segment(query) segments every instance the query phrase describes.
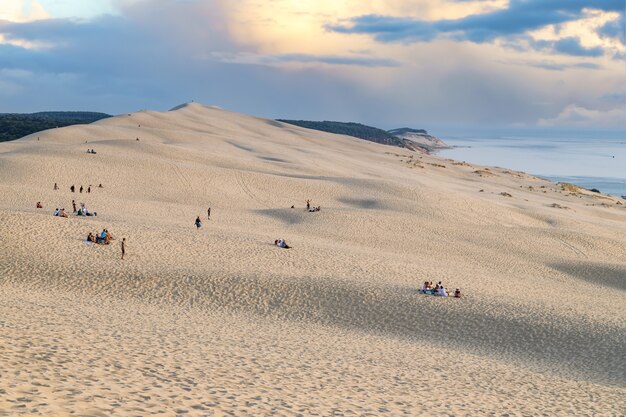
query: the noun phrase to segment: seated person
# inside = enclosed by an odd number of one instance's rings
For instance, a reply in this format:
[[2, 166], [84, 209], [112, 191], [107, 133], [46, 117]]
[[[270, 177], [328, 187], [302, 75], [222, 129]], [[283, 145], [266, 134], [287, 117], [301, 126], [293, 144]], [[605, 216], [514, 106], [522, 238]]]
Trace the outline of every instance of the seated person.
[[426, 293], [428, 289], [429, 290], [428, 286], [428, 282], [426, 280], [422, 285], [420, 292], [425, 293]]
[[108, 244], [110, 243], [110, 241], [115, 239], [112, 235], [108, 230], [109, 229], [104, 229], [104, 232], [106, 232], [105, 243]]
[[61, 209], [60, 213], [59, 214], [60, 217], [68, 218], [69, 217], [67, 213], [66, 213], [64, 209]]
[[461, 298], [461, 293], [460, 289], [457, 288], [455, 291], [454, 296], [454, 298]]
[[290, 248], [283, 239], [279, 239], [275, 241], [275, 243], [278, 247], [288, 249]]
[[96, 243], [96, 238], [94, 234], [90, 232], [87, 237], [87, 241]]
[[446, 289], [442, 286], [440, 286], [436, 293], [436, 295], [445, 297], [449, 297], [448, 296]]
[[59, 216], [60, 214], [60, 210], [57, 208], [56, 208], [53, 214], [53, 216]]
[[41, 202], [37, 202], [36, 207], [37, 208], [43, 208], [43, 206]]

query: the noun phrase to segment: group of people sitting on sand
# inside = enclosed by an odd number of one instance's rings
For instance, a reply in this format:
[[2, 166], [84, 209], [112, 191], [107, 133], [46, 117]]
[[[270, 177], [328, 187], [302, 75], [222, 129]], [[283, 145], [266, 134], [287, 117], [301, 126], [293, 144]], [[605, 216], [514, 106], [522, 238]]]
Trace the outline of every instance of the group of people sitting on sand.
[[69, 216], [65, 210], [64, 208], [58, 209], [60, 208], [56, 208], [53, 214], [53, 216], [57, 217], [61, 217], [68, 218]]
[[285, 240], [281, 238], [274, 241], [274, 244], [279, 247], [282, 248], [288, 249], [291, 248], [286, 242]]
[[91, 242], [99, 244], [110, 244], [110, 241], [114, 239], [114, 238], [111, 234], [107, 229], [103, 229], [102, 233], [97, 234], [89, 233], [86, 240], [89, 242]]
[[97, 216], [97, 212], [93, 212], [88, 209], [85, 205], [85, 203], [80, 203], [80, 208], [76, 209], [76, 204], [74, 200], [72, 200], [73, 207], [74, 209], [74, 214], [75, 212], [77, 216]]
[[87, 153], [92, 154], [96, 154], [96, 153], [95, 149], [89, 149], [88, 148]]
[[[420, 293], [438, 296], [448, 297], [449, 295], [447, 291], [440, 280], [434, 287], [432, 281], [425, 281], [420, 289]], [[461, 291], [457, 288], [454, 293], [454, 298], [461, 298]]]

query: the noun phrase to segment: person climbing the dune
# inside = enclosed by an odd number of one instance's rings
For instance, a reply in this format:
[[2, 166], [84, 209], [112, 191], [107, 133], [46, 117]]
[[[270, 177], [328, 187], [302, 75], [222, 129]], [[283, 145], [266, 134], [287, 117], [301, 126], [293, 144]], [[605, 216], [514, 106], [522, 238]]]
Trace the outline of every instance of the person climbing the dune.
[[197, 216], [196, 221], [195, 219], [195, 224], [198, 230], [199, 229], [202, 227], [201, 219], [200, 221], [200, 216]]

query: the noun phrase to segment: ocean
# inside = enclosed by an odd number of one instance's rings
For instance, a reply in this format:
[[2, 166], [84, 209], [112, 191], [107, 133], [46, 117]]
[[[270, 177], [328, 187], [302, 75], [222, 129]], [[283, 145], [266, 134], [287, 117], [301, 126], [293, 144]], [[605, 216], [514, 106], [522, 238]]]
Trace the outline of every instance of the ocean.
[[444, 157], [482, 165], [495, 166], [526, 172], [533, 175], [557, 181], [573, 183], [588, 189], [595, 188], [604, 193], [620, 196], [626, 195], [626, 138], [621, 139], [616, 137], [599, 139], [575, 138], [523, 137], [474, 138], [454, 137], [441, 138], [448, 144], [455, 148], [441, 151], [438, 154]]

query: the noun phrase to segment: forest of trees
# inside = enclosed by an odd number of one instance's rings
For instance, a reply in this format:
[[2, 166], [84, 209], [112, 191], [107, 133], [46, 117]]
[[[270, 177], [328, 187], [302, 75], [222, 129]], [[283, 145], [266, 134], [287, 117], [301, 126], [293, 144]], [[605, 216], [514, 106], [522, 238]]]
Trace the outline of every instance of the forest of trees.
[[3, 114], [0, 113], [0, 142], [15, 140], [33, 133], [48, 129], [78, 124], [88, 124], [111, 116], [103, 113], [87, 112], [39, 112], [41, 113], [23, 114], [13, 114], [9, 113]]
[[357, 123], [345, 122], [323, 121], [319, 122], [315, 121], [291, 120], [278, 119], [278, 121], [310, 129], [351, 136], [378, 143], [401, 147], [405, 147], [404, 141], [384, 130], [369, 126]]

